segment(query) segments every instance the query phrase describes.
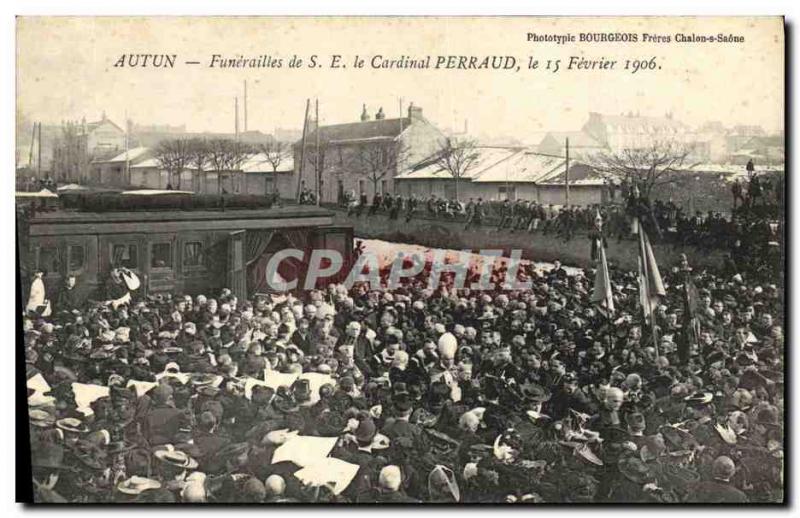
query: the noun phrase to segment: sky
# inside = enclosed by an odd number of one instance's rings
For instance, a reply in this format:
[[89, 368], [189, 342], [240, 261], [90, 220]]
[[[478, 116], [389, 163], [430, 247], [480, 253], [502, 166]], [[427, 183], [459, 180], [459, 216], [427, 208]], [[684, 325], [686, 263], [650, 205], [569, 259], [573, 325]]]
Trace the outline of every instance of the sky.
[[[423, 108], [424, 116], [442, 128], [462, 128], [466, 119], [471, 132], [535, 142], [547, 131], [578, 130], [592, 111], [616, 115], [631, 112], [658, 117], [672, 111], [674, 117], [694, 127], [712, 119], [728, 125], [757, 124], [769, 131], [783, 130], [784, 90], [783, 26], [780, 18], [560, 18], [532, 17], [458, 18], [310, 18], [186, 17], [121, 18], [20, 17], [17, 23], [17, 111], [28, 119], [54, 123], [67, 119], [97, 120], [102, 112], [123, 127], [126, 116], [138, 124], [185, 124], [189, 131], [234, 131], [234, 96], [242, 96], [243, 82], [248, 81], [248, 128], [270, 133], [276, 128], [301, 128], [306, 98], [318, 98], [322, 124], [357, 121], [364, 103], [373, 115], [381, 106], [390, 118], [411, 102]], [[523, 69], [519, 72], [488, 70], [381, 70], [352, 68], [356, 54], [369, 59], [377, 54], [390, 58], [447, 55], [514, 55]], [[638, 43], [533, 43], [526, 41], [528, 34], [637, 33]], [[225, 57], [269, 55], [284, 62], [281, 69], [223, 69], [207, 67], [214, 53]], [[114, 68], [114, 62], [127, 53], [177, 54], [176, 68]], [[694, 44], [674, 42], [676, 33], [741, 34], [746, 42]], [[591, 60], [604, 58], [618, 61], [615, 70], [562, 70], [570, 55]], [[625, 60], [654, 58], [661, 68], [630, 73], [620, 69]], [[316, 53], [325, 68], [287, 69], [287, 63], [293, 54], [305, 59]], [[642, 43], [644, 33], [672, 36], [672, 43]], [[331, 54], [340, 54], [347, 69], [327, 68]], [[562, 59], [561, 70], [555, 74], [542, 68], [547, 60]], [[541, 61], [539, 70], [526, 70], [528, 56]], [[201, 61], [201, 65], [184, 65], [185, 61]]]

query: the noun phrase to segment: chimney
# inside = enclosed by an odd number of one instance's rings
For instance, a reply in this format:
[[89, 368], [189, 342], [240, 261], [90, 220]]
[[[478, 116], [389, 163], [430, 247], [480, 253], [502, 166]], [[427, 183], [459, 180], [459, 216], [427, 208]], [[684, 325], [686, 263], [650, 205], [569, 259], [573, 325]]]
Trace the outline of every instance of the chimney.
[[380, 107], [378, 112], [376, 113], [375, 120], [381, 120], [385, 119], [385, 115], [382, 107]]
[[413, 102], [409, 104], [408, 113], [408, 118], [412, 120], [412, 122], [415, 120], [422, 120], [423, 118], [422, 108], [414, 106]]
[[369, 116], [366, 109], [366, 105], [364, 103], [362, 106], [362, 112], [360, 118], [362, 122], [367, 121], [369, 120]]

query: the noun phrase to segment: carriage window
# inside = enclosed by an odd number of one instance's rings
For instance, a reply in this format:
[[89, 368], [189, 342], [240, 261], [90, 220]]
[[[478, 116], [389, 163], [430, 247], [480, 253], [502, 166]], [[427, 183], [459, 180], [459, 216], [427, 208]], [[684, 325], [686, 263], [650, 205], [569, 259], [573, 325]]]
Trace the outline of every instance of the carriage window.
[[70, 245], [68, 250], [69, 258], [69, 272], [72, 273], [80, 271], [84, 268], [85, 262], [85, 251], [83, 246], [79, 245]]
[[184, 243], [183, 254], [183, 267], [198, 267], [203, 265], [202, 260], [202, 242], [188, 242]]
[[39, 251], [39, 269], [45, 270], [49, 273], [59, 273], [61, 270], [61, 262], [59, 257], [58, 248], [54, 247], [41, 247]]
[[171, 243], [156, 243], [152, 245], [151, 252], [151, 268], [172, 268], [172, 262]]
[[132, 269], [138, 268], [138, 250], [136, 245], [120, 244], [114, 244], [112, 247], [112, 252], [111, 263], [113, 267], [122, 267]]

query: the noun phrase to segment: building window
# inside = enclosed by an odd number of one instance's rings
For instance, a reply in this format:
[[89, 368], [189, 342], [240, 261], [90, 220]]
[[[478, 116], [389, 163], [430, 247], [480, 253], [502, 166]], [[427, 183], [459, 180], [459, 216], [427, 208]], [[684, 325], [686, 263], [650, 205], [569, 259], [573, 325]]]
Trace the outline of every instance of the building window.
[[184, 243], [183, 254], [183, 267], [194, 268], [203, 266], [202, 257], [202, 242], [193, 241]]
[[514, 201], [516, 198], [516, 186], [502, 186], [498, 188], [498, 200], [509, 200]]
[[136, 244], [114, 244], [112, 247], [111, 263], [112, 267], [122, 267], [130, 269], [134, 269], [138, 268], [138, 249]]
[[172, 248], [170, 243], [154, 243], [151, 247], [151, 268], [172, 268]]
[[362, 195], [365, 193], [365, 180], [361, 179], [363, 180], [359, 180], [358, 183], [359, 194]]
[[58, 274], [61, 270], [61, 262], [58, 248], [54, 247], [41, 247], [39, 250], [39, 256], [38, 265], [39, 269], [46, 271], [49, 274]]
[[382, 195], [386, 195], [388, 192], [388, 184], [387, 180], [381, 180], [381, 193]]
[[82, 271], [85, 265], [85, 248], [81, 245], [70, 245], [68, 248], [68, 273], [72, 274]]

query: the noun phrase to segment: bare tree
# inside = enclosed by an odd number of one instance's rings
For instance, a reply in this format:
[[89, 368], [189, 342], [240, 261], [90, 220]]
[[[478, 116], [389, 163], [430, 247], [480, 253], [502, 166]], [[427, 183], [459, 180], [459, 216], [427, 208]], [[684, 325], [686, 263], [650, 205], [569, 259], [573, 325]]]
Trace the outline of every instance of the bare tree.
[[243, 163], [253, 152], [253, 148], [251, 145], [235, 141], [230, 139], [216, 138], [207, 141], [208, 157], [208, 163], [211, 168], [217, 172], [218, 184], [218, 192], [222, 194], [222, 175], [226, 173], [230, 174], [241, 170]]
[[[194, 186], [198, 192], [203, 192], [203, 187], [205, 183], [206, 168], [208, 167], [209, 157], [210, 156], [208, 143], [206, 139], [198, 138], [192, 138], [189, 142], [189, 153], [190, 157], [189, 166], [196, 170], [196, 174], [198, 179], [198, 185]], [[200, 181], [202, 181], [202, 185], [200, 185]]]
[[691, 164], [689, 158], [693, 150], [691, 146], [681, 143], [671, 141], [669, 142], [655, 142], [648, 146], [639, 148], [624, 149], [618, 152], [599, 153], [588, 159], [589, 165], [608, 179], [616, 180], [627, 185], [636, 185], [642, 196], [649, 198], [652, 189], [656, 186], [668, 182], [675, 173], [688, 171], [697, 164]]
[[446, 137], [440, 143], [439, 148], [435, 158], [435, 163], [443, 170], [448, 172], [454, 178], [456, 200], [459, 200], [459, 180], [467, 174], [477, 163], [479, 155], [475, 141], [468, 139], [455, 139], [451, 137]]
[[[181, 187], [180, 182], [182, 172], [189, 166], [192, 158], [191, 153], [190, 142], [188, 139], [178, 138], [177, 139], [163, 140], [155, 147], [154, 156], [160, 167], [168, 172], [168, 183], [178, 189]], [[177, 182], [174, 181], [177, 176]]]
[[272, 139], [258, 146], [258, 151], [264, 154], [267, 161], [273, 167], [273, 172], [277, 172], [281, 164], [285, 162], [291, 155], [291, 149], [289, 145], [283, 142]]
[[408, 148], [398, 141], [388, 140], [379, 142], [370, 142], [359, 144], [350, 152], [349, 164], [355, 172], [368, 179], [373, 185], [373, 192], [378, 193], [378, 183], [386, 177], [392, 177], [397, 170], [399, 165], [403, 163], [408, 153]]
[[91, 158], [88, 152], [85, 133], [82, 132], [80, 126], [74, 121], [62, 122], [61, 133], [54, 143], [52, 168], [54, 178], [58, 180], [80, 181], [88, 169]]

